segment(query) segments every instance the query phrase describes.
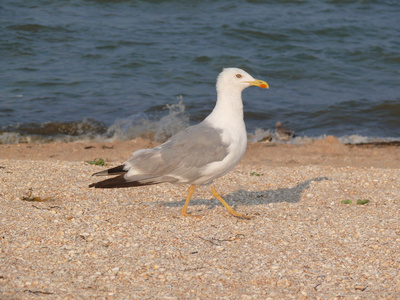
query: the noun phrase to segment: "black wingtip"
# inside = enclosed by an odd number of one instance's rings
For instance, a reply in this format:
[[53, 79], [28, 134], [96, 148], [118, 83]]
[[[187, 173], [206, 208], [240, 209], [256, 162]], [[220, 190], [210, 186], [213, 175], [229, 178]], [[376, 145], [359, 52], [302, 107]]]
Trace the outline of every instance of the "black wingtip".
[[128, 171], [124, 170], [125, 165], [119, 165], [119, 166], [105, 170], [92, 174], [92, 176], [102, 176], [115, 175], [124, 174]]
[[155, 183], [157, 182], [145, 182], [145, 183], [137, 181], [132, 181], [130, 182], [126, 181], [123, 175], [121, 175], [116, 177], [108, 179], [98, 182], [90, 184], [89, 188], [95, 187], [93, 188], [121, 188], [134, 187], [157, 184]]

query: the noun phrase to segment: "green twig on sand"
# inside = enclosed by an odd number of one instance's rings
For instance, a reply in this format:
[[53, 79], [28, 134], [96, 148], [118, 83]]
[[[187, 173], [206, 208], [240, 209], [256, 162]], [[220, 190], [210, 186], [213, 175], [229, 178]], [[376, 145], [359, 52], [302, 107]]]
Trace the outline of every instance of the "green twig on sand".
[[370, 200], [368, 199], [363, 200], [359, 199], [357, 201], [358, 206], [359, 205], [364, 205], [370, 202]]
[[342, 200], [341, 203], [344, 204], [350, 204], [353, 202], [351, 200], [347, 199], [346, 200]]
[[97, 158], [92, 161], [88, 160], [90, 161], [85, 161], [88, 163], [94, 165], [100, 166], [104, 166], [105, 164], [105, 163], [104, 159], [100, 158]]
[[252, 172], [251, 171], [250, 176], [261, 176], [264, 174], [260, 174], [256, 172]]
[[[357, 206], [358, 205], [364, 205], [370, 202], [370, 200], [368, 199], [363, 199], [365, 200], [359, 199], [356, 201]], [[348, 199], [344, 200], [342, 200], [341, 203], [344, 204], [352, 204], [352, 200]]]

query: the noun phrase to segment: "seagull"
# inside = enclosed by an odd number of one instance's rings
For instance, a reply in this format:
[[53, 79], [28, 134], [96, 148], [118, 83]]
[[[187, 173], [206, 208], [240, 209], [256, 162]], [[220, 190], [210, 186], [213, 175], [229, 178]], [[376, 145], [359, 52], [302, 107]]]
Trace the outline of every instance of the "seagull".
[[187, 216], [201, 218], [201, 216], [193, 215], [187, 212], [188, 205], [196, 187], [211, 185], [211, 191], [214, 197], [219, 200], [229, 213], [236, 217], [250, 219], [250, 217], [237, 212], [225, 202], [216, 190], [213, 181], [231, 171], [238, 163], [246, 151], [247, 143], [247, 134], [243, 117], [243, 106], [241, 94], [244, 89], [251, 86], [256, 86], [269, 89], [268, 84], [264, 81], [255, 79], [246, 72], [238, 68], [225, 68], [218, 76], [216, 85], [217, 93], [217, 101], [213, 110], [201, 123], [189, 127], [173, 136], [161, 145], [151, 149], [142, 149], [134, 152], [130, 158], [122, 165], [93, 174], [93, 176], [104, 176], [115, 175], [115, 177], [91, 184], [88, 187], [101, 188], [114, 188], [137, 187], [162, 183], [185, 184], [190, 185], [186, 200], [181, 210], [182, 216]]
[[278, 121], [276, 124], [276, 128], [275, 132], [279, 140], [283, 141], [287, 141], [290, 140], [291, 137], [295, 137], [294, 133], [295, 132], [290, 129], [286, 127], [282, 126], [281, 122]]

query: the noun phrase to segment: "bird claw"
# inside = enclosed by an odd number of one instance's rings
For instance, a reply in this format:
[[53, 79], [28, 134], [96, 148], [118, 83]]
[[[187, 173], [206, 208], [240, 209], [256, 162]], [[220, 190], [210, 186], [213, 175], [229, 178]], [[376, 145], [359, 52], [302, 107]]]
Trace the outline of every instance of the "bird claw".
[[232, 215], [236, 217], [247, 219], [251, 219], [251, 217], [249, 216], [244, 215], [240, 213], [239, 213], [232, 209], [233, 210], [228, 210], [228, 212]]
[[199, 215], [194, 215], [190, 214], [185, 211], [182, 210], [181, 213], [182, 216], [189, 217], [193, 217], [199, 219], [200, 219], [203, 217]]

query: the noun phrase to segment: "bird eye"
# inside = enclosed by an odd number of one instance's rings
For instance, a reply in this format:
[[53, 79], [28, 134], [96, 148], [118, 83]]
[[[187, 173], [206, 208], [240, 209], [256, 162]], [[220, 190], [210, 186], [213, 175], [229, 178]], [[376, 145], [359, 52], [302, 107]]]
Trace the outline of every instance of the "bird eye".
[[240, 74], [236, 74], [237, 79], [238, 78], [242, 78], [242, 75]]

